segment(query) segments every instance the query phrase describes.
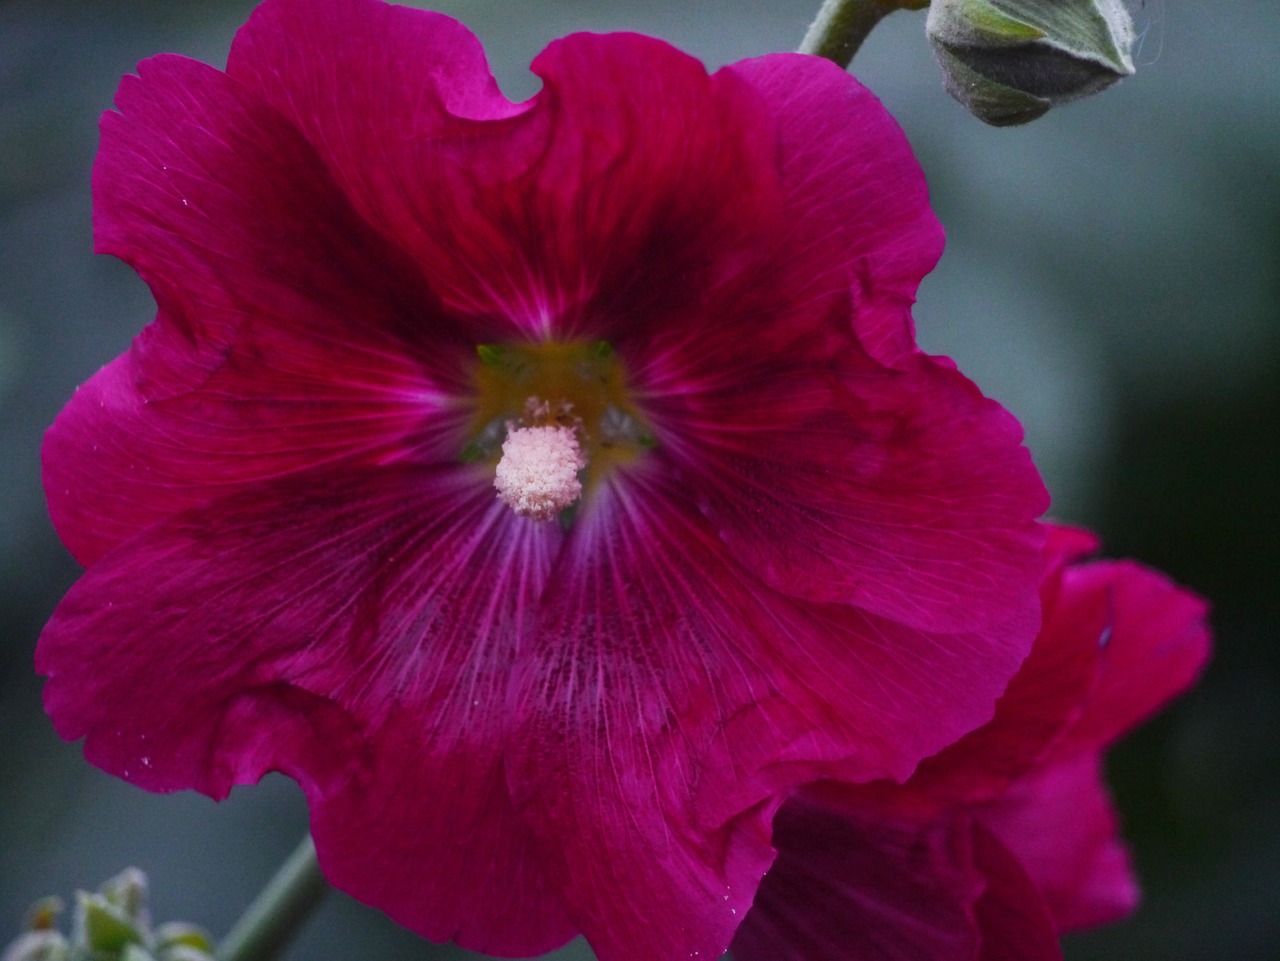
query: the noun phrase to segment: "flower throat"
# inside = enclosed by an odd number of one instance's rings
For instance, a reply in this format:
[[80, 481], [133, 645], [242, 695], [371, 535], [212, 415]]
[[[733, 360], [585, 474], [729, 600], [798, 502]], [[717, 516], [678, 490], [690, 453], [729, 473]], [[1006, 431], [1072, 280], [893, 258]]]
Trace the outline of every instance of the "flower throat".
[[654, 439], [629, 397], [624, 368], [609, 343], [602, 341], [480, 344], [474, 380], [477, 390], [477, 409], [469, 442], [462, 452], [462, 460], [492, 463], [497, 496], [517, 514], [535, 520], [572, 520], [580, 501], [608, 471], [633, 460], [654, 446]]

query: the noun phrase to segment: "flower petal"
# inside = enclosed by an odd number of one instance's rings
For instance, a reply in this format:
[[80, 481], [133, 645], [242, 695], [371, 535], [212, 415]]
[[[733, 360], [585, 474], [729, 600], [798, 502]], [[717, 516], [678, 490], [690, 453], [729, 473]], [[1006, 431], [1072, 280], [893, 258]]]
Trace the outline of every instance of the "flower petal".
[[797, 283], [790, 285], [816, 300], [822, 290], [852, 293], [852, 326], [866, 349], [880, 361], [890, 363], [914, 352], [914, 327], [909, 313], [919, 283], [937, 262], [943, 247], [943, 231], [929, 206], [925, 179], [900, 128], [876, 98], [844, 71], [823, 59], [778, 53], [726, 67], [761, 93], [777, 120], [786, 231], [780, 254], [792, 263]]
[[[554, 859], [576, 922], [602, 958], [716, 955], [724, 950], [770, 859], [766, 819], [779, 792], [832, 771], [860, 780], [905, 777], [920, 759], [984, 720], [1022, 655], [990, 648], [973, 635], [929, 636], [838, 606], [807, 605], [771, 592], [733, 564], [680, 481], [655, 459], [595, 493], [585, 505], [553, 573], [538, 637], [519, 660], [509, 711], [529, 738], [508, 771], [514, 797]], [[633, 905], [626, 913], [615, 910], [620, 898]]]
[[572, 933], [557, 895], [531, 852], [529, 835], [513, 815], [503, 782], [503, 698], [518, 638], [546, 577], [560, 534], [554, 527], [524, 524], [497, 502], [484, 480], [465, 470], [433, 471], [384, 468], [376, 472], [317, 473], [277, 482], [156, 523], [99, 560], [64, 599], [40, 640], [36, 668], [48, 676], [45, 705], [62, 737], [86, 737], [85, 755], [99, 767], [154, 791], [194, 788], [215, 797], [278, 768], [299, 780], [309, 796], [321, 866], [336, 884], [428, 935], [505, 953], [533, 954], [564, 942]]
[[[255, 89], [294, 121], [313, 142], [326, 144], [327, 155], [347, 187], [356, 188], [379, 176], [389, 181], [409, 172], [393, 169], [397, 146], [437, 135], [446, 117], [488, 120], [517, 116], [523, 108], [508, 101], [498, 89], [479, 41], [463, 24], [441, 14], [375, 0], [264, 0], [236, 35], [228, 60], [227, 74]], [[381, 170], [359, 171], [357, 167], [383, 149]], [[361, 138], [352, 137], [356, 130], [335, 127], [344, 117], [360, 125]], [[414, 178], [405, 175], [401, 179], [407, 188]]]
[[125, 77], [117, 98], [121, 111], [103, 117], [103, 140], [95, 172], [95, 209], [99, 248], [127, 259], [150, 284], [163, 311], [125, 354], [80, 389], [45, 438], [45, 484], [55, 527], [85, 565], [156, 520], [263, 481], [341, 461], [358, 464], [453, 458], [460, 446], [459, 413], [447, 400], [465, 381], [472, 351], [431, 307], [431, 296], [352, 213], [306, 143], [280, 116], [214, 69], [174, 56], [142, 63], [139, 77]]
[[478, 42], [465, 28], [444, 16], [363, 0], [268, 0], [239, 33], [227, 71], [254, 88], [302, 128], [365, 218], [413, 257], [445, 302], [462, 313], [504, 317], [526, 335], [614, 337], [653, 310], [655, 295], [669, 296], [693, 287], [688, 275], [702, 273], [708, 258], [727, 258], [744, 230], [755, 237], [775, 179], [771, 139], [757, 136], [762, 119], [757, 96], [736, 78], [711, 79], [698, 61], [661, 42], [636, 35], [576, 35], [554, 43], [532, 64], [544, 87], [529, 103], [513, 106], [496, 89]]
[[106, 366], [78, 390], [46, 434], [42, 451], [45, 488], [52, 520], [64, 542], [82, 564], [89, 565], [148, 526], [186, 510], [287, 477], [325, 467], [359, 469], [397, 461], [431, 462], [454, 458], [462, 445], [460, 411], [448, 406], [410, 355], [385, 353], [357, 341], [309, 341], [286, 332], [261, 329], [231, 345], [194, 345], [176, 325], [163, 317], [142, 331], [130, 351]]
[[782, 54], [736, 65], [721, 72], [747, 80], [761, 95], [776, 124], [783, 203], [769, 254], [734, 283], [711, 292], [702, 323], [687, 317], [683, 338], [667, 327], [646, 331], [653, 344], [637, 378], [656, 432], [699, 482], [705, 509], [737, 556], [776, 589], [808, 599], [852, 604], [925, 630], [991, 632], [1026, 649], [1039, 620], [1034, 594], [1040, 571], [1038, 517], [1049, 501], [1021, 443], [1021, 427], [948, 365], [915, 353], [909, 311], [916, 286], [940, 253], [941, 233], [928, 206], [923, 179], [901, 132], [872, 96], [831, 64]]
[[577, 933], [528, 827], [514, 810], [507, 787], [503, 757], [503, 717], [491, 705], [503, 699], [506, 676], [494, 672], [470, 682], [471, 706], [454, 697], [435, 703], [394, 709], [371, 737], [376, 744], [365, 773], [313, 807], [312, 829], [327, 878], [337, 887], [388, 913], [393, 919], [438, 943], [450, 941], [487, 955], [533, 957], [559, 947]]
[[1061, 961], [1062, 954], [1053, 920], [1038, 890], [1016, 859], [995, 837], [979, 824], [973, 830], [973, 858], [984, 879], [983, 893], [974, 906], [974, 915], [980, 929], [982, 944], [979, 961]]
[[1063, 594], [1064, 564], [1095, 547], [1094, 539], [1085, 533], [1050, 525], [1045, 549], [1046, 571], [1040, 590], [1044, 604], [1044, 624], [1029, 655], [997, 702], [994, 719], [921, 763], [908, 784], [914, 789], [956, 803], [983, 801], [998, 796], [1011, 781], [1054, 752], [1062, 734], [1077, 722], [1097, 677], [1099, 661], [1098, 639], [1106, 627], [1106, 610], [1079, 610], [1074, 593]]
[[1202, 671], [1210, 653], [1211, 637], [1206, 621], [1208, 605], [1201, 597], [1179, 587], [1162, 574], [1129, 561], [1089, 563], [1071, 568], [1064, 574], [1061, 607], [1083, 624], [1101, 621], [1101, 629], [1097, 631], [1099, 680], [1086, 702], [1082, 718], [1072, 727], [1059, 751], [1064, 755], [1077, 750], [1101, 750], [1150, 716], [1190, 686]]
[[426, 365], [451, 337], [436, 304], [411, 265], [359, 217], [310, 144], [288, 120], [245, 87], [212, 67], [178, 56], [162, 55], [140, 63], [137, 76], [125, 76], [116, 94], [117, 111], [102, 115], [102, 139], [94, 170], [95, 241], [99, 252], [114, 254], [133, 266], [151, 287], [164, 314], [194, 340], [226, 344], [261, 327], [283, 327], [319, 338], [338, 330], [415, 354]]
[[816, 601], [846, 603], [930, 632], [973, 631], [1027, 651], [1040, 621], [1041, 529], [1034, 519], [1047, 507], [1047, 495], [1023, 446], [1019, 424], [951, 367], [918, 354], [891, 370], [864, 360], [864, 369], [837, 374], [798, 357], [778, 357], [752, 381], [666, 399], [654, 426], [657, 434], [696, 482], [703, 509], [739, 561], [781, 592]]
[[1099, 550], [1101, 546], [1100, 538], [1090, 531], [1057, 523], [1046, 523], [1045, 560], [1046, 580], [1056, 583], [1060, 579], [1062, 570], [1070, 564], [1080, 561]]
[[1112, 922], [1131, 912], [1138, 902], [1139, 893], [1126, 849], [1119, 837], [1118, 819], [1102, 781], [1101, 756], [1096, 754], [1082, 754], [1067, 760], [1057, 761], [1015, 782], [1003, 798], [975, 809], [979, 820], [1010, 850], [1040, 890], [1060, 932]]
[[813, 961], [947, 961], [976, 957], [980, 938], [970, 912], [982, 889], [983, 877], [973, 866], [966, 818], [932, 820], [889, 816], [882, 811], [863, 810], [837, 789], [818, 788], [802, 792], [786, 802], [775, 819], [773, 841], [779, 853], [731, 947], [735, 961], [774, 961], [797, 958]]

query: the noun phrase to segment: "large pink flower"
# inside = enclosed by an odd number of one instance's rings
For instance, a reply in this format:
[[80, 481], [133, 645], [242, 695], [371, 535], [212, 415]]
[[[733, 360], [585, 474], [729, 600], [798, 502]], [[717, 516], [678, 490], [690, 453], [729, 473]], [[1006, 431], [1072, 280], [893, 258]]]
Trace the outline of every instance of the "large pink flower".
[[1096, 547], [1090, 535], [1058, 527], [1050, 532], [1044, 583], [1045, 624], [1032, 652], [998, 703], [994, 720], [922, 763], [906, 784], [818, 785], [803, 789], [778, 812], [773, 833], [779, 855], [733, 945], [737, 961], [928, 961], [1060, 961], [1059, 933], [1116, 920], [1134, 908], [1138, 890], [1101, 775], [1103, 752], [1115, 740], [1193, 682], [1210, 653], [1205, 602], [1160, 575], [1130, 562], [1097, 562], [1064, 566]]
[[920, 760], [985, 721], [1037, 632], [1041, 488], [1014, 421], [950, 366], [914, 348], [909, 305], [942, 246], [921, 175], [899, 130], [871, 95], [830, 63], [787, 54], [741, 63], [714, 74], [664, 43], [637, 36], [575, 36], [554, 44], [534, 63], [544, 89], [522, 105], [500, 96], [474, 37], [448, 18], [366, 0], [268, 0], [238, 34], [225, 72], [169, 55], [144, 62], [104, 119], [94, 185], [98, 248], [127, 260], [153, 288], [159, 314], [130, 350], [83, 386], [46, 437], [46, 485], [55, 526], [87, 571], [54, 615], [37, 652], [50, 716], [96, 765], [152, 790], [196, 789], [216, 797], [273, 769], [293, 775], [307, 793], [322, 867], [334, 883], [427, 935], [498, 954], [537, 954], [583, 931], [604, 959], [714, 956], [726, 946], [772, 859], [769, 824], [781, 793], [815, 776], [904, 779]]

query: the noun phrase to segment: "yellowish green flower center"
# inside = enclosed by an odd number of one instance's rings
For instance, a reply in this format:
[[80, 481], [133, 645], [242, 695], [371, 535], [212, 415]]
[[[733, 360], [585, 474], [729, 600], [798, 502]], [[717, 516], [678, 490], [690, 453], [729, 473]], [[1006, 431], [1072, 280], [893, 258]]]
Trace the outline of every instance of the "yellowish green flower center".
[[654, 446], [654, 438], [630, 397], [622, 364], [608, 343], [599, 341], [481, 344], [474, 376], [476, 405], [470, 440], [461, 458], [493, 465], [498, 496], [519, 515], [538, 520], [565, 517], [609, 471], [634, 460]]

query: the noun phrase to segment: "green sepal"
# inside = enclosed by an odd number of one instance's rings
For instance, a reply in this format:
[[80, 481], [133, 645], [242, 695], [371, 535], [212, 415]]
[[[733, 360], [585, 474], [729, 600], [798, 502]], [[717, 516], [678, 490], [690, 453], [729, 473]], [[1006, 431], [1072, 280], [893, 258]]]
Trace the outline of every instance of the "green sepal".
[[104, 896], [77, 892], [77, 931], [84, 946], [95, 952], [117, 955], [129, 944], [144, 945], [146, 933], [121, 908], [109, 903]]
[[207, 932], [195, 925], [183, 922], [168, 922], [156, 928], [154, 932], [154, 938], [157, 954], [164, 957], [170, 948], [183, 947], [195, 949], [206, 954], [213, 954], [214, 944]]
[[145, 915], [148, 890], [147, 876], [137, 867], [128, 867], [99, 886], [99, 891], [106, 903], [119, 910], [127, 918], [145, 928], [149, 922]]
[[1073, 56], [1094, 60], [1124, 75], [1132, 74], [1134, 70], [1130, 49], [1134, 36], [1131, 18], [1119, 0], [1010, 0], [991, 0], [1008, 16], [1041, 31], [1046, 43]]
[[958, 0], [955, 4], [956, 12], [954, 17], [955, 31], [951, 42], [971, 44], [1006, 46], [1026, 43], [1044, 38], [1045, 32], [1025, 20], [1008, 14], [990, 0]]

